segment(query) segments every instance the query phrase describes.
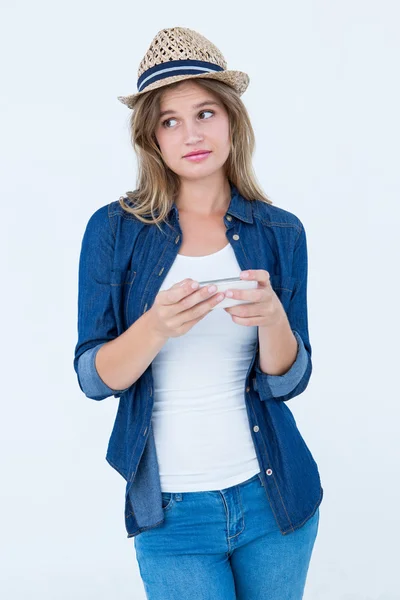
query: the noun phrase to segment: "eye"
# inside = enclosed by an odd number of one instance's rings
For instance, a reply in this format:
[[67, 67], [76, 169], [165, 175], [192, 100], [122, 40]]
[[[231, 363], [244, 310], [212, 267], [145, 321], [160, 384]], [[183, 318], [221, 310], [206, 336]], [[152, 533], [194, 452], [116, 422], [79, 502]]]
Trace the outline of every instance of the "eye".
[[214, 111], [210, 110], [205, 110], [203, 111], [202, 111], [198, 114], [203, 114], [208, 112], [209, 113], [214, 114]]
[[166, 128], [170, 128], [166, 126], [166, 123], [170, 122], [171, 120], [175, 120], [171, 118], [169, 119], [168, 119], [162, 122], [162, 127]]
[[[172, 128], [165, 125], [171, 121], [175, 120], [174, 118], [170, 118], [168, 119], [163, 121], [162, 123], [162, 127], [167, 128]], [[204, 110], [200, 112], [199, 115], [206, 113], [211, 113], [213, 116], [214, 112], [215, 111], [210, 110]], [[203, 118], [202, 120], [204, 120]]]

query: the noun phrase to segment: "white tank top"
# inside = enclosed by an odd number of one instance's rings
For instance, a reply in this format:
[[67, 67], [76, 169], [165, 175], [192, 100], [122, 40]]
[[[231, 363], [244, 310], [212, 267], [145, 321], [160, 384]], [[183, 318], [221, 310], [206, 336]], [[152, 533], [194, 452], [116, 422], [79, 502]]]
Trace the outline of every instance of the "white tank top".
[[[156, 447], [162, 492], [212, 491], [232, 486], [247, 480], [260, 471], [250, 429], [245, 400], [246, 375], [257, 341], [257, 326], [244, 327], [233, 322], [229, 313], [220, 308], [214, 308], [185, 334], [168, 340], [152, 362], [152, 370], [154, 382], [154, 404], [152, 423]], [[167, 289], [177, 282], [189, 277], [197, 281], [239, 276], [241, 270], [230, 243], [212, 255], [191, 257], [178, 254], [159, 290]]]

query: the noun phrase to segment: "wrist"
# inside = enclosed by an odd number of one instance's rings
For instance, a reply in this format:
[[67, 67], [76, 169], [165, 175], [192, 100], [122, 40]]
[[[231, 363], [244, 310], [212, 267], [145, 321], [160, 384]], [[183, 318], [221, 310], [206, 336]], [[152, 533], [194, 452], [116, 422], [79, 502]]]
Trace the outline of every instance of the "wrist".
[[264, 330], [270, 330], [281, 329], [285, 325], [290, 325], [287, 315], [282, 305], [277, 309], [275, 317], [272, 322], [266, 325], [259, 326], [259, 329]]
[[154, 314], [152, 311], [152, 307], [142, 315], [147, 325], [150, 334], [156, 342], [162, 344], [168, 341], [169, 337], [161, 333], [157, 328], [155, 323]]

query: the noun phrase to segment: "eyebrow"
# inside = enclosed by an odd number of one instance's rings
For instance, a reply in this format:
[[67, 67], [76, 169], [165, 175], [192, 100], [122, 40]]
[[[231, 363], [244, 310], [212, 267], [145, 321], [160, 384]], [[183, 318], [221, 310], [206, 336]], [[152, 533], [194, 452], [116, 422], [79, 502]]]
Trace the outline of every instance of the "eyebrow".
[[[220, 106], [220, 103], [212, 100], [206, 100], [206, 101], [196, 104], [192, 106], [193, 109], [197, 109], [205, 106], [214, 105]], [[170, 110], [164, 110], [166, 111], [161, 111], [159, 116], [160, 118], [168, 114], [176, 114], [176, 111]]]

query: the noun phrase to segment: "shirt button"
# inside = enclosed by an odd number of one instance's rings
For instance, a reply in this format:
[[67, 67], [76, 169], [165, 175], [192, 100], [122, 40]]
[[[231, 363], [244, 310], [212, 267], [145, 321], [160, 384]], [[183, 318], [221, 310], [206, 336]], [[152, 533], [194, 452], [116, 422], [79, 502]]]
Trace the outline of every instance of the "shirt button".
[[246, 388], [246, 392], [249, 392], [250, 391], [250, 387], [248, 385]]
[[232, 216], [228, 215], [227, 214], [226, 218], [229, 222], [230, 221], [232, 220]]
[[259, 430], [259, 428], [257, 425], [253, 427], [253, 430], [256, 432], [260, 431]]
[[235, 234], [232, 236], [234, 240], [238, 240], [239, 239], [239, 235], [237, 234]]
[[266, 473], [268, 476], [272, 475], [272, 470], [271, 469], [267, 469], [266, 472]]

